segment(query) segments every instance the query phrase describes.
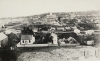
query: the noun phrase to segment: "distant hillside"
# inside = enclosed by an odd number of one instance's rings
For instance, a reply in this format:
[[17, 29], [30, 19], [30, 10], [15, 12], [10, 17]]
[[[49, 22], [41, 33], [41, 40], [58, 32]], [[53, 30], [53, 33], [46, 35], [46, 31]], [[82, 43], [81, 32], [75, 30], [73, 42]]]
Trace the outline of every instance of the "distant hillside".
[[[64, 17], [64, 16], [76, 18], [89, 18], [94, 19], [92, 18], [98, 17], [100, 20], [100, 11], [89, 11], [85, 12], [59, 12], [55, 13], [57, 12], [51, 14], [58, 16], [56, 17]], [[48, 15], [48, 13], [44, 14], [41, 14], [40, 17], [42, 17]]]
[[[82, 19], [84, 22], [85, 19], [89, 19], [89, 20], [93, 19], [100, 20], [100, 11], [86, 11], [82, 12], [54, 12], [51, 14], [56, 16], [56, 18], [61, 17], [63, 17], [69, 20], [69, 19], [73, 18], [78, 19]], [[0, 21], [0, 25], [1, 23], [0, 27], [3, 23], [4, 25], [7, 21], [7, 24], [9, 22], [13, 22], [14, 20], [14, 22], [18, 21], [21, 22], [25, 20], [29, 20], [27, 19], [31, 18], [35, 21], [39, 20], [40, 21], [45, 19], [46, 20], [50, 20], [45, 18], [47, 18], [47, 15], [50, 15], [50, 13], [44, 13], [39, 15], [23, 16], [21, 17], [17, 17], [11, 18], [13, 17], [5, 18], [1, 18]]]
[[[96, 11], [86, 11], [74, 12], [54, 12], [51, 14], [58, 16], [62, 16], [66, 15], [71, 16], [71, 15], [80, 16], [100, 16], [100, 10]], [[44, 13], [42, 14], [36, 15], [24, 16], [20, 17], [22, 16], [18, 17], [12, 17], [4, 18], [0, 18], [0, 20], [9, 19], [17, 19], [24, 18], [37, 17], [43, 17], [51, 13]]]

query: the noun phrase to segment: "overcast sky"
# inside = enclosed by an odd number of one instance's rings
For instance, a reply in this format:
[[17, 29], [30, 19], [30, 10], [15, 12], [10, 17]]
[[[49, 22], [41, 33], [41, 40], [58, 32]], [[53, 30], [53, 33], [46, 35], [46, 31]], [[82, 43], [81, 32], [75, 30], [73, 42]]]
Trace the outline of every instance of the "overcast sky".
[[92, 10], [100, 10], [100, 0], [0, 0], [0, 18], [7, 17], [12, 17], [25, 16], [39, 14], [49, 12], [64, 12], [79, 11], [85, 11], [89, 10], [87, 11]]

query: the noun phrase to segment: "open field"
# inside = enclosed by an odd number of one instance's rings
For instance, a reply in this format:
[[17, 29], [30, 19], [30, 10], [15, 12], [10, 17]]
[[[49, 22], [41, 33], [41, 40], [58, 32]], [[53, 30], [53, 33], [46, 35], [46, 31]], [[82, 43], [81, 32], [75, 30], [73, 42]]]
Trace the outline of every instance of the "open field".
[[48, 47], [50, 48], [45, 48], [33, 50], [25, 51], [25, 50], [21, 52], [17, 60], [18, 61], [80, 61], [85, 60], [89, 61], [90, 59], [94, 59], [95, 61], [99, 60], [98, 61], [100, 60], [100, 56], [95, 54], [95, 51], [99, 51], [100, 53], [100, 49], [92, 47]]
[[98, 47], [84, 46], [78, 46], [76, 47], [52, 47], [38, 48], [32, 48], [31, 50], [31, 48], [20, 50], [22, 51], [6, 51], [0, 52], [0, 60], [3, 61], [2, 59], [4, 59], [4, 61], [92, 61], [90, 60], [96, 61], [100, 61], [100, 47], [96, 48]]

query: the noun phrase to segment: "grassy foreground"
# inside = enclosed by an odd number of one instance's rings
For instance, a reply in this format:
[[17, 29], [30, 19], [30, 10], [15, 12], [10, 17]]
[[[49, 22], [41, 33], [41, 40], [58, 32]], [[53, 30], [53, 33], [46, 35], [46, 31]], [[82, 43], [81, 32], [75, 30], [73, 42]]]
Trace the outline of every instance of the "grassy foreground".
[[88, 60], [86, 61], [92, 60], [99, 61], [100, 59], [100, 49], [99, 48], [89, 47], [48, 47], [50, 48], [36, 49], [36, 50], [22, 51], [19, 56], [17, 60], [18, 61], [81, 61], [86, 60], [84, 61]]

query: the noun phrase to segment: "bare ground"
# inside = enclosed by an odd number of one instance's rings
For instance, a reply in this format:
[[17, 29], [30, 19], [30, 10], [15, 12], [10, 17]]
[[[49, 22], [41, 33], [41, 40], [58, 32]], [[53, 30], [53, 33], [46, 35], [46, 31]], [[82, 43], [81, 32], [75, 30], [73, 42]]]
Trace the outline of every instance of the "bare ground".
[[47, 48], [43, 48], [32, 50], [25, 51], [25, 50], [21, 52], [19, 56], [18, 57], [17, 61], [81, 61], [85, 60], [86, 61], [87, 60], [88, 61], [92, 59], [93, 60], [94, 58], [95, 61], [99, 61], [100, 59], [100, 55], [98, 55], [98, 50], [100, 53], [100, 49], [99, 48], [89, 47], [49, 47]]

